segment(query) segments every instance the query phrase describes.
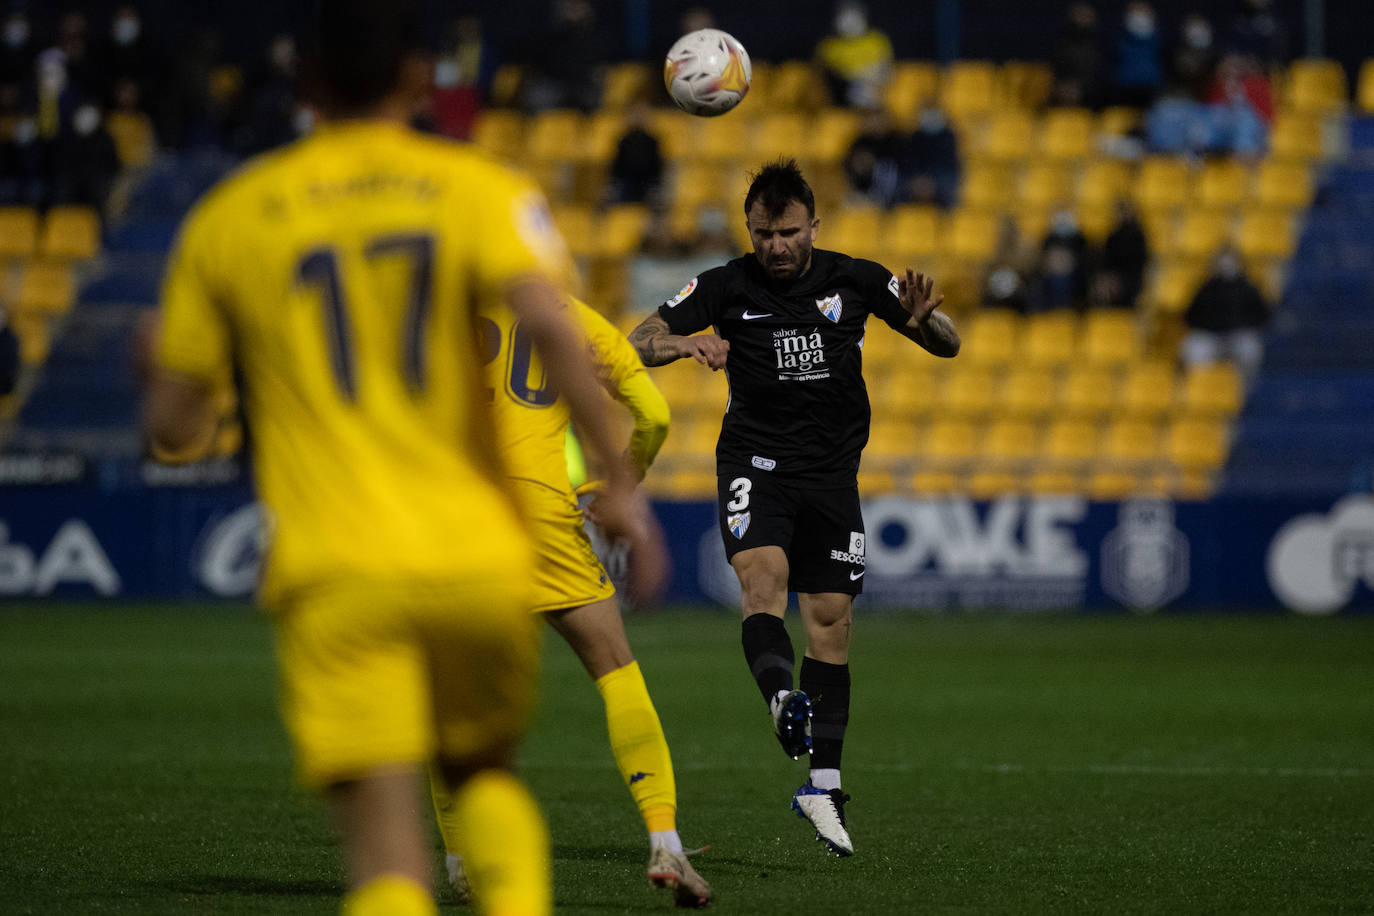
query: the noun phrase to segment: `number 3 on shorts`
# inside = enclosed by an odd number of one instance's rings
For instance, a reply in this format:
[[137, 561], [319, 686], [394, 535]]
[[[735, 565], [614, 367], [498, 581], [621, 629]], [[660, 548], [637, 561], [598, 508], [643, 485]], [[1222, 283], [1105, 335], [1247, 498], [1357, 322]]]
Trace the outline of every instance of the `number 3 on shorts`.
[[733, 512], [738, 512], [747, 508], [749, 504], [749, 494], [752, 484], [748, 478], [740, 477], [733, 480], [729, 487], [734, 497], [726, 506], [727, 510]]

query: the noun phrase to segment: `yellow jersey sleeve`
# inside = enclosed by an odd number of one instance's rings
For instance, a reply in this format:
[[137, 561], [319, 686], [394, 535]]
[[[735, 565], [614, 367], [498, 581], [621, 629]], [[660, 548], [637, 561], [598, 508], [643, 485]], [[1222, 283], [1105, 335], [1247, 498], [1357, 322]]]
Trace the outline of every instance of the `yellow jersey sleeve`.
[[186, 223], [171, 256], [162, 289], [161, 325], [155, 359], [161, 368], [218, 386], [226, 385], [232, 374], [231, 340], [227, 317], [220, 303], [221, 292], [217, 287], [217, 266], [214, 262], [213, 223], [205, 207], [198, 207]]
[[629, 409], [635, 421], [629, 448], [631, 459], [639, 471], [645, 472], [652, 463], [667, 436], [670, 419], [668, 403], [652, 381], [633, 346], [609, 321], [584, 303], [574, 300], [577, 319], [585, 334], [598, 370], [612, 395]]
[[483, 196], [483, 211], [472, 263], [482, 286], [489, 296], [500, 296], [508, 284], [531, 275], [543, 276], [562, 289], [570, 289], [575, 279], [573, 263], [566, 244], [557, 230], [544, 195], [530, 182], [513, 173], [503, 171], [491, 176], [492, 185]]

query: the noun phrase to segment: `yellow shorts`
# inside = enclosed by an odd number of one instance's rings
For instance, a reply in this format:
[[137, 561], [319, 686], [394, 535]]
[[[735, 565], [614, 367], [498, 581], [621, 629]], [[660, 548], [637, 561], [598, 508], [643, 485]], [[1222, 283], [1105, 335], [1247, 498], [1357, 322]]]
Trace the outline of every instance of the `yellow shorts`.
[[580, 607], [613, 596], [615, 588], [599, 560], [583, 527], [583, 519], [574, 495], [525, 479], [514, 479], [515, 492], [527, 516], [536, 554], [536, 569], [533, 581], [534, 593], [531, 609], [537, 613]]
[[290, 601], [274, 615], [278, 658], [282, 676], [282, 711], [296, 748], [298, 776], [312, 787], [354, 778], [382, 765], [442, 760], [463, 763], [502, 759], [511, 752], [524, 730], [536, 689], [539, 629], [529, 614], [524, 564], [498, 575], [499, 570], [441, 585], [348, 585], [313, 590]]

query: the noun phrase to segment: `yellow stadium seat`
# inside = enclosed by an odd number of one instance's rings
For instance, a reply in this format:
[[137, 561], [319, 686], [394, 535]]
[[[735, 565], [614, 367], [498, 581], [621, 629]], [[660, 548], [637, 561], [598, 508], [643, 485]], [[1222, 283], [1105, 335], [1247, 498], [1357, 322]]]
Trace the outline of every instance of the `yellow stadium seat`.
[[553, 220], [574, 256], [581, 257], [591, 256], [597, 254], [597, 220], [591, 206], [576, 204], [565, 204], [552, 207]]
[[1024, 489], [1021, 483], [1022, 478], [1013, 472], [999, 469], [982, 468], [974, 471], [966, 477], [964, 489], [968, 496], [977, 500], [990, 500], [1020, 492]]
[[1197, 416], [1232, 416], [1239, 412], [1244, 400], [1244, 387], [1240, 372], [1230, 363], [1220, 362], [1209, 365], [1190, 368], [1185, 374], [1181, 391], [1180, 405], [1187, 414]]
[[1250, 170], [1237, 159], [1218, 159], [1205, 163], [1194, 182], [1191, 203], [1214, 209], [1231, 208], [1240, 204], [1245, 198], [1251, 178]]
[[502, 109], [486, 109], [479, 115], [473, 128], [472, 143], [497, 158], [515, 162], [521, 161], [523, 157], [525, 121], [522, 115], [517, 111]]
[[997, 101], [1002, 105], [1035, 111], [1043, 108], [1049, 96], [1053, 81], [1053, 74], [1050, 66], [1042, 61], [1010, 60], [1002, 64], [998, 74]]
[[977, 311], [962, 338], [960, 354], [961, 361], [994, 365], [1006, 365], [1015, 357], [1020, 329], [1020, 315], [1009, 309], [988, 308]]
[[1113, 372], [1100, 366], [1091, 364], [1080, 364], [1070, 369], [1064, 379], [1059, 392], [1058, 406], [1068, 416], [1082, 418], [1099, 418], [1105, 416], [1115, 405], [1116, 378]]
[[1142, 361], [1127, 367], [1118, 402], [1118, 410], [1125, 418], [1146, 421], [1155, 421], [1171, 410], [1174, 400], [1176, 374], [1172, 364], [1158, 361]]
[[943, 419], [931, 424], [924, 437], [918, 440], [917, 453], [928, 462], [935, 464], [955, 464], [970, 461], [978, 456], [979, 437], [977, 427], [966, 420]]
[[1014, 215], [1016, 227], [1021, 239], [1028, 240], [1034, 243], [1043, 239], [1047, 233], [1055, 208], [1042, 205], [1025, 205], [1018, 207]]
[[1031, 163], [1027, 168], [1021, 182], [1020, 202], [1023, 207], [1051, 208], [1070, 201], [1073, 197], [1075, 173], [1061, 163], [1039, 161]]
[[939, 397], [939, 406], [963, 417], [974, 417], [988, 414], [995, 406], [998, 377], [996, 372], [972, 364], [949, 371]]
[[1026, 320], [1021, 357], [1031, 365], [1049, 366], [1066, 364], [1074, 358], [1078, 326], [1078, 317], [1073, 311], [1065, 309], [1033, 314]]
[[827, 220], [823, 220], [818, 235], [818, 245], [838, 251], [842, 251], [856, 257], [873, 258], [885, 243], [882, 232], [883, 213], [874, 207], [850, 207], [837, 212]]
[[996, 214], [988, 211], [971, 209], [964, 207], [952, 212], [947, 220], [945, 253], [953, 257], [979, 262], [987, 260], [994, 254], [999, 234], [999, 221]]
[[752, 157], [762, 161], [770, 161], [780, 158], [794, 157], [808, 159], [814, 151], [810, 142], [811, 128], [808, 117], [801, 112], [791, 111], [778, 111], [767, 114], [759, 120], [752, 147], [747, 151]]
[[31, 207], [13, 206], [0, 207], [0, 260], [26, 260], [32, 257], [36, 251], [39, 223], [37, 211]]
[[1322, 114], [1339, 111], [1345, 107], [1347, 96], [1347, 84], [1344, 70], [1340, 63], [1334, 60], [1311, 58], [1294, 60], [1289, 67], [1283, 93], [1283, 105], [1292, 110]]
[[525, 77], [523, 69], [519, 64], [504, 64], [499, 66], [493, 76], [490, 94], [491, 105], [499, 107], [511, 107], [519, 104], [519, 97]]
[[1042, 443], [1041, 456], [1046, 464], [1053, 467], [1083, 466], [1095, 458], [1098, 452], [1098, 428], [1094, 422], [1074, 419], [1058, 419], [1051, 423], [1046, 432]]
[[150, 163], [156, 151], [156, 139], [151, 120], [147, 114], [139, 111], [116, 110], [109, 113], [105, 120], [105, 126], [115, 145], [116, 153], [122, 166], [127, 169], [138, 169]]
[[1131, 170], [1126, 164], [1116, 159], [1099, 159], [1088, 163], [1082, 170], [1078, 191], [1078, 200], [1081, 205], [1112, 209], [1118, 199], [1128, 194], [1131, 186]]
[[1087, 477], [1085, 488], [1090, 499], [1098, 501], [1113, 502], [1137, 495], [1139, 490], [1139, 476], [1129, 470], [1109, 467], [1094, 469]]
[[84, 206], [54, 206], [49, 209], [45, 215], [39, 237], [38, 256], [60, 259], [83, 259], [93, 257], [100, 249], [100, 220], [95, 208]]
[[893, 210], [887, 223], [885, 238], [889, 251], [901, 255], [893, 263], [894, 268], [907, 263], [907, 259], [923, 257], [934, 253], [938, 248], [940, 236], [940, 213], [935, 207], [923, 205], [903, 204]]
[[572, 157], [578, 161], [597, 166], [606, 166], [614, 159], [620, 140], [627, 130], [626, 119], [621, 111], [604, 109], [588, 116], [581, 141], [572, 152]]
[[906, 458], [912, 455], [916, 449], [917, 436], [911, 419], [874, 420], [865, 454], [880, 458]]
[[1004, 465], [1012, 465], [1023, 464], [1035, 457], [1039, 449], [1039, 434], [1037, 425], [1028, 420], [1006, 418], [994, 421], [988, 428], [983, 443], [983, 456], [987, 462]]
[[1058, 160], [1077, 160], [1086, 158], [1093, 153], [1094, 141], [1093, 112], [1079, 108], [1055, 108], [1046, 113], [1039, 139], [1039, 149], [1042, 155]]
[[1355, 101], [1359, 112], [1363, 114], [1374, 114], [1374, 58], [1367, 58], [1362, 63], [1359, 70]]
[[1100, 308], [1089, 311], [1085, 316], [1079, 353], [1086, 362], [1096, 364], [1124, 364], [1132, 361], [1140, 354], [1140, 337], [1134, 313], [1130, 310]]
[[659, 141], [662, 155], [672, 163], [694, 156], [695, 152], [694, 141], [693, 118], [684, 117], [683, 113], [675, 108], [660, 108], [653, 110], [650, 116], [650, 130]]
[[532, 117], [527, 136], [527, 152], [532, 162], [539, 163], [557, 163], [571, 161], [576, 155], [575, 151], [584, 139], [587, 127], [587, 117], [577, 111], [566, 109], [553, 109], [538, 113]]
[[20, 359], [26, 365], [37, 365], [45, 361], [50, 350], [51, 334], [48, 316], [36, 313], [26, 314], [22, 312], [14, 315], [9, 319], [19, 340]]
[[831, 165], [841, 163], [861, 129], [861, 115], [854, 109], [831, 107], [820, 110], [812, 123], [810, 135], [806, 140], [807, 155], [818, 163]]
[[[714, 501], [717, 495], [717, 479], [713, 471], [698, 469], [687, 469], [672, 472], [669, 476], [666, 489], [676, 499], [691, 500]], [[651, 478], [657, 473], [651, 470]]]
[[992, 108], [995, 100], [996, 68], [990, 61], [960, 60], [952, 63], [946, 68], [940, 88], [940, 104], [956, 121], [986, 112]]
[[1050, 414], [1057, 407], [1055, 374], [1053, 370], [1042, 367], [1022, 367], [1011, 370], [1003, 380], [997, 406], [999, 412], [1008, 416], [1038, 419]]
[[1180, 314], [1186, 309], [1204, 279], [1205, 269], [1197, 259], [1183, 259], [1160, 264], [1153, 274], [1148, 287], [1147, 301], [1164, 314]]
[[1236, 244], [1242, 255], [1248, 259], [1257, 261], [1279, 259], [1287, 259], [1295, 251], [1297, 242], [1293, 226], [1293, 219], [1285, 212], [1256, 209], [1243, 213], [1236, 236]]
[[1175, 420], [1170, 426], [1166, 436], [1166, 455], [1172, 462], [1182, 468], [1191, 470], [1219, 468], [1226, 460], [1228, 449], [1226, 424], [1220, 421], [1189, 418]]
[[646, 64], [638, 62], [620, 62], [610, 66], [606, 73], [602, 93], [602, 108], [616, 111], [625, 109], [632, 103], [648, 96], [654, 86], [657, 74]]
[[980, 162], [970, 165], [965, 171], [961, 183], [960, 204], [964, 207], [988, 210], [1008, 210], [1016, 197], [1016, 185], [1013, 172], [1004, 165]]
[[1309, 161], [1323, 156], [1324, 145], [1321, 119], [1306, 113], [1282, 111], [1277, 115], [1270, 132], [1269, 144], [1271, 157], [1282, 160], [1302, 160]]
[[1005, 109], [992, 113], [985, 124], [980, 141], [972, 154], [1000, 162], [1019, 162], [1029, 156], [1033, 149], [1034, 124], [1030, 113], [1017, 109]]
[[952, 471], [924, 469], [911, 474], [906, 482], [908, 488], [917, 495], [944, 496], [959, 492], [959, 476]]
[[597, 240], [598, 254], [603, 257], [622, 258], [635, 253], [640, 248], [648, 222], [649, 214], [646, 206], [635, 204], [625, 204], [612, 207], [601, 217]]
[[857, 472], [857, 481], [859, 489], [867, 497], [873, 497], [892, 493], [896, 488], [896, 475], [890, 470], [885, 468], [864, 466]]
[[1274, 208], [1300, 209], [1309, 206], [1313, 196], [1313, 188], [1310, 168], [1304, 163], [1267, 160], [1260, 164], [1254, 179], [1251, 200], [1257, 205]]
[[1143, 211], [1173, 210], [1181, 206], [1187, 201], [1189, 171], [1187, 161], [1182, 157], [1153, 155], [1146, 158], [1139, 169], [1134, 186], [1136, 201]]
[[75, 301], [75, 281], [71, 270], [64, 262], [34, 261], [24, 267], [15, 304], [17, 311], [22, 314], [53, 313], [65, 313]]
[[930, 62], [906, 60], [895, 62], [884, 95], [883, 104], [900, 129], [909, 130], [914, 127], [921, 107], [928, 100], [935, 98], [939, 83], [939, 72], [935, 64]]
[[750, 123], [742, 118], [720, 117], [716, 118], [692, 119], [698, 122], [695, 126], [697, 147], [692, 154], [696, 157], [709, 162], [726, 163], [740, 159], [748, 154], [751, 148]]
[[1206, 259], [1210, 257], [1226, 242], [1231, 230], [1231, 219], [1225, 214], [1210, 210], [1193, 210], [1183, 214], [1170, 243], [1164, 250], [1188, 258]]
[[1081, 230], [1087, 240], [1094, 245], [1101, 245], [1116, 226], [1118, 220], [1115, 207], [1110, 205], [1104, 206], [1081, 204], [1074, 210]]
[[1099, 451], [1099, 458], [1108, 464], [1116, 466], [1137, 465], [1155, 461], [1159, 458], [1160, 437], [1158, 427], [1153, 423], [1137, 419], [1119, 419], [1111, 423], [1104, 434]]
[[1026, 490], [1032, 494], [1049, 496], [1054, 495], [1069, 495], [1082, 492], [1083, 484], [1079, 474], [1068, 468], [1035, 468], [1026, 481]]
[[1105, 136], [1119, 137], [1128, 135], [1140, 126], [1142, 118], [1140, 110], [1134, 108], [1122, 106], [1115, 106], [1104, 109], [1100, 114], [1097, 129], [1098, 133]]

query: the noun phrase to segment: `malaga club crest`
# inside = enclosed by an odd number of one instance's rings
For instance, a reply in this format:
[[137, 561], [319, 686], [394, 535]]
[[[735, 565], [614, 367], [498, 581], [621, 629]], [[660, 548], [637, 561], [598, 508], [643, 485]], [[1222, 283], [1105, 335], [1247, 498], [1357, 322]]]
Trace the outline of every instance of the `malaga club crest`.
[[727, 524], [730, 531], [738, 539], [742, 538], [749, 526], [751, 518], [750, 512], [746, 511], [745, 512], [733, 514], [727, 518]]
[[837, 323], [840, 318], [842, 310], [841, 297], [837, 294], [816, 300], [816, 304], [820, 312], [829, 320]]

